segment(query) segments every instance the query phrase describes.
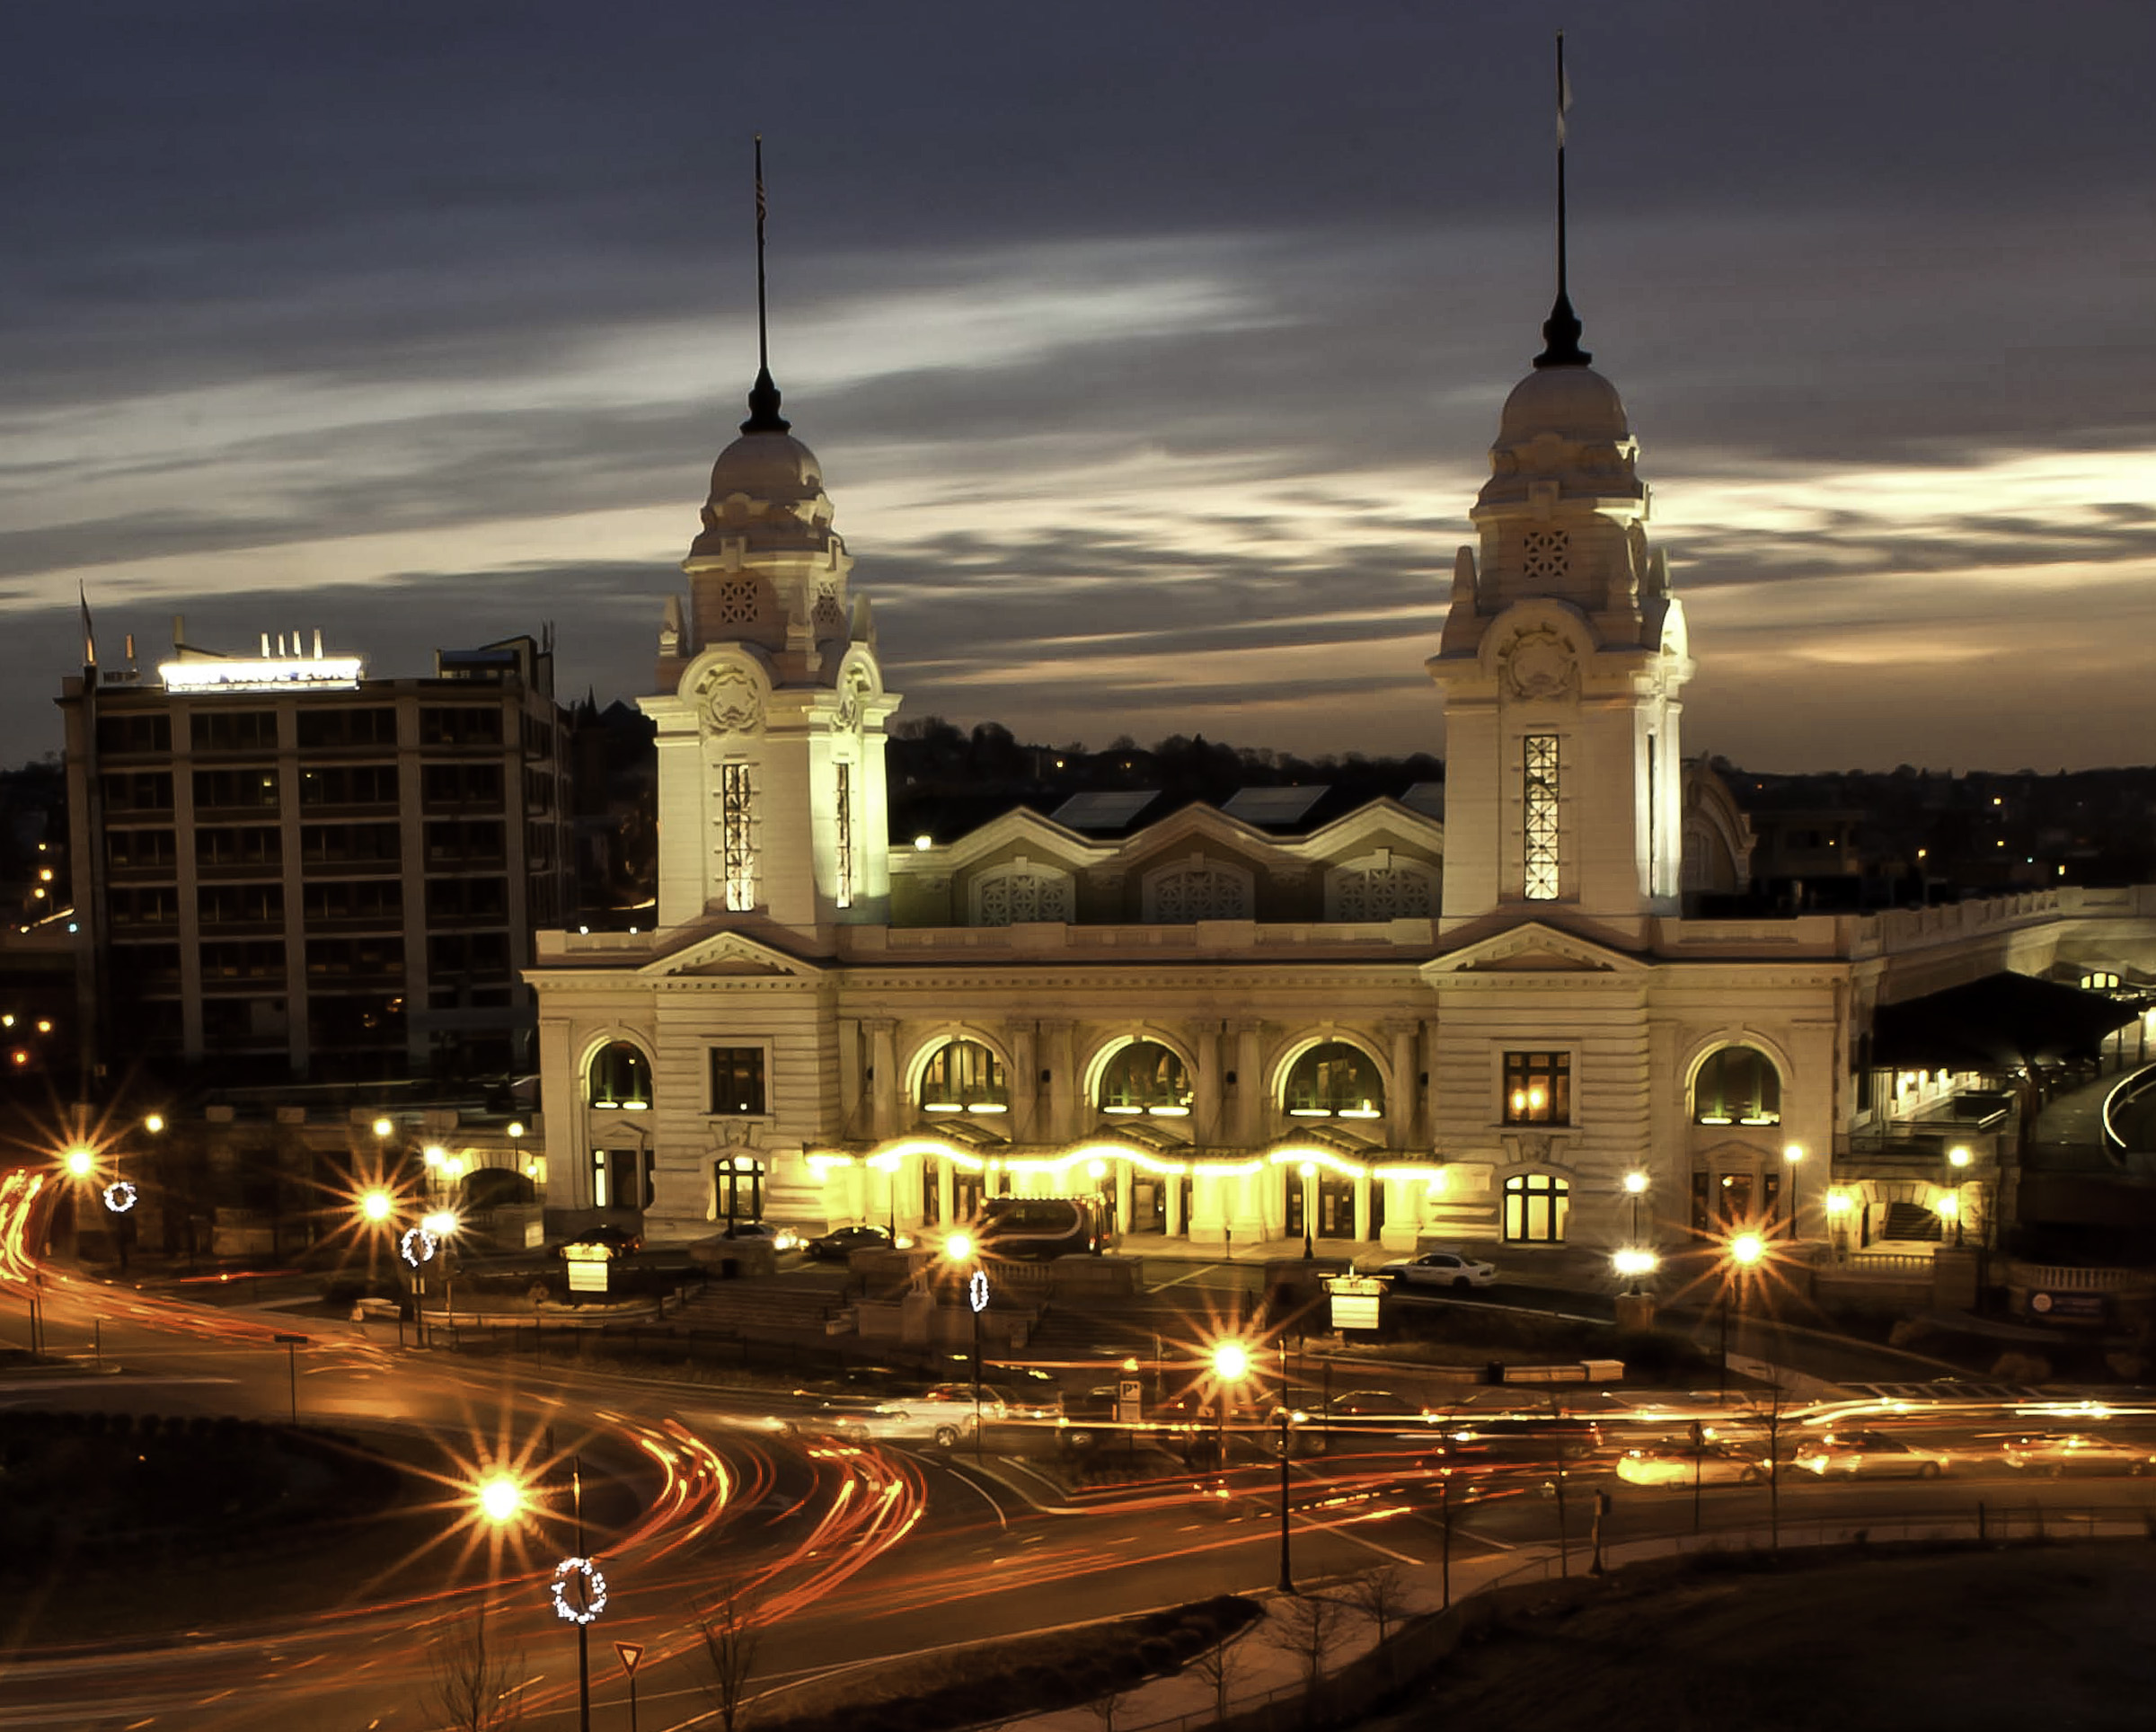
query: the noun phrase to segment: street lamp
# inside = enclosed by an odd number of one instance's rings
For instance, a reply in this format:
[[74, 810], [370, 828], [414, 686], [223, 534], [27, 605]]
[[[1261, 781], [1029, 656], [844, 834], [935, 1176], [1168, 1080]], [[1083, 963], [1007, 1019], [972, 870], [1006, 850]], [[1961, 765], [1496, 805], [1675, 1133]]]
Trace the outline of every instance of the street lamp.
[[1287, 1400], [1286, 1336], [1279, 1338], [1280, 1381], [1277, 1414], [1280, 1434], [1280, 1569], [1278, 1588], [1283, 1595], [1295, 1593], [1292, 1576], [1290, 1524], [1290, 1465], [1292, 1454], [1292, 1426], [1295, 1417]]
[[62, 1157], [63, 1166], [69, 1176], [77, 1180], [87, 1180], [94, 1174], [96, 1164], [95, 1152], [86, 1145], [78, 1144], [66, 1148]]
[[1955, 1243], [1957, 1249], [1963, 1245], [1963, 1227], [1959, 1205], [1960, 1189], [1965, 1180], [1965, 1174], [1973, 1159], [1973, 1152], [1966, 1145], [1957, 1145], [1948, 1149], [1946, 1157], [1952, 1170], [1953, 1189], [1943, 1201], [1939, 1212], [1941, 1215], [1954, 1220], [1956, 1231]]
[[496, 1528], [506, 1525], [518, 1517], [526, 1505], [524, 1487], [512, 1476], [504, 1471], [488, 1477], [475, 1488], [475, 1499], [482, 1516]]
[[1789, 1215], [1789, 1236], [1794, 1239], [1801, 1236], [1801, 1218], [1799, 1200], [1799, 1171], [1806, 1152], [1801, 1144], [1792, 1142], [1785, 1146], [1781, 1155], [1789, 1170], [1790, 1184], [1790, 1197]]
[[967, 1297], [972, 1317], [972, 1384], [976, 1412], [975, 1437], [976, 1458], [982, 1454], [981, 1409], [981, 1316], [989, 1300], [988, 1278], [976, 1260], [978, 1249], [972, 1235], [962, 1231], [950, 1233], [944, 1242], [943, 1258], [954, 1267], [967, 1271]]
[[1300, 1164], [1299, 1171], [1303, 1190], [1301, 1211], [1303, 1224], [1303, 1259], [1307, 1261], [1314, 1259], [1312, 1230], [1313, 1198], [1312, 1193], [1312, 1183], [1317, 1173], [1315, 1162], [1306, 1161]]
[[1746, 1231], [1735, 1235], [1727, 1244], [1721, 1310], [1721, 1341], [1719, 1390], [1721, 1398], [1727, 1398], [1730, 1296], [1732, 1286], [1736, 1288], [1741, 1319], [1745, 1283], [1751, 1271], [1766, 1259], [1768, 1247], [1765, 1239], [1757, 1232]]
[[1637, 1295], [1642, 1291], [1640, 1280], [1658, 1268], [1659, 1258], [1654, 1251], [1643, 1248], [1628, 1247], [1618, 1250], [1613, 1256], [1613, 1264], [1616, 1273], [1630, 1281], [1629, 1293]]
[[1639, 1219], [1640, 1199], [1648, 1189], [1649, 1178], [1646, 1171], [1635, 1169], [1625, 1173], [1622, 1180], [1623, 1189], [1630, 1199], [1631, 1222], [1630, 1237], [1635, 1245], [1639, 1242]]
[[385, 1189], [376, 1188], [366, 1191], [359, 1199], [359, 1207], [363, 1219], [371, 1224], [379, 1225], [389, 1221], [394, 1211], [394, 1200], [391, 1193]]
[[1233, 1392], [1248, 1375], [1250, 1363], [1249, 1350], [1240, 1341], [1230, 1340], [1218, 1343], [1212, 1355], [1212, 1365], [1216, 1385], [1216, 1445], [1218, 1462], [1223, 1477], [1223, 1495], [1225, 1496], [1225, 1421], [1227, 1407]]
[[1963, 1225], [1957, 1191], [1947, 1191], [1939, 1197], [1935, 1212], [1941, 1219], [1954, 1222], [1955, 1245], [1959, 1249], [1963, 1244]]

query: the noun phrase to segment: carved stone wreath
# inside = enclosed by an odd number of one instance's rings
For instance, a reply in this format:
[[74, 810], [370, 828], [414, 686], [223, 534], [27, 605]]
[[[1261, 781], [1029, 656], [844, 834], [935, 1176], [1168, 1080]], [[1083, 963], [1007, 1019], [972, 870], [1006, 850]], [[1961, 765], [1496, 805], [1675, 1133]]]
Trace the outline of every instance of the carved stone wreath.
[[695, 694], [704, 721], [711, 732], [719, 734], [754, 734], [761, 731], [764, 724], [763, 700], [756, 683], [747, 670], [738, 666], [721, 665], [711, 670], [699, 683]]
[[834, 722], [835, 730], [848, 733], [855, 731], [861, 725], [864, 711], [865, 699], [870, 688], [870, 681], [856, 668], [844, 676], [839, 686], [837, 709]]
[[1562, 697], [1577, 689], [1577, 668], [1569, 647], [1559, 634], [1545, 628], [1536, 628], [1519, 636], [1506, 652], [1504, 669], [1506, 681], [1512, 696], [1525, 701], [1542, 701]]

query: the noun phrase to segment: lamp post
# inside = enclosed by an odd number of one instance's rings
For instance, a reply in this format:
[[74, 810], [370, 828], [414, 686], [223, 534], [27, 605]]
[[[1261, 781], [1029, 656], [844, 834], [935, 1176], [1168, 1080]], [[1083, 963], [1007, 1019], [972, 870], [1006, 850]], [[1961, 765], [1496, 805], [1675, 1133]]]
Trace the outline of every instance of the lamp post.
[[1248, 1374], [1250, 1365], [1249, 1351], [1240, 1341], [1230, 1340], [1220, 1343], [1214, 1350], [1212, 1361], [1216, 1388], [1216, 1449], [1224, 1500], [1227, 1459], [1225, 1450], [1225, 1422], [1227, 1408], [1233, 1391]]
[[1287, 1557], [1287, 1460], [1294, 1453], [1292, 1427], [1296, 1417], [1287, 1409], [1287, 1338], [1281, 1338], [1281, 1593], [1289, 1594], [1295, 1592], [1295, 1579]]
[[1629, 1281], [1628, 1294], [1636, 1296], [1642, 1293], [1641, 1279], [1658, 1267], [1658, 1256], [1651, 1250], [1637, 1247], [1626, 1247], [1613, 1253], [1612, 1260], [1615, 1272]]
[[1648, 1189], [1649, 1181], [1648, 1173], [1642, 1170], [1632, 1170], [1624, 1174], [1622, 1181], [1624, 1190], [1630, 1199], [1630, 1242], [1636, 1247], [1640, 1244], [1639, 1222], [1640, 1200]]
[[1723, 1293], [1721, 1306], [1721, 1345], [1719, 1387], [1720, 1399], [1726, 1401], [1727, 1390], [1730, 1300], [1732, 1286], [1736, 1290], [1741, 1321], [1745, 1283], [1751, 1270], [1765, 1259], [1767, 1243], [1759, 1233], [1747, 1231], [1732, 1237], [1726, 1249]]
[[1789, 1214], [1789, 1237], [1793, 1240], [1802, 1236], [1799, 1183], [1801, 1163], [1807, 1153], [1801, 1144], [1792, 1142], [1784, 1146], [1782, 1157], [1788, 1169], [1790, 1184], [1790, 1197]]
[[1313, 1206], [1312, 1183], [1317, 1172], [1316, 1162], [1306, 1161], [1300, 1164], [1299, 1176], [1302, 1186], [1302, 1215], [1303, 1228], [1303, 1260], [1314, 1260], [1313, 1224], [1312, 1220]]
[[[579, 1619], [577, 1622], [579, 1654], [579, 1732], [590, 1732], [590, 1694], [588, 1666], [588, 1620]], [[580, 1456], [571, 1456], [572, 1504], [576, 1530], [576, 1556], [581, 1560], [588, 1559], [581, 1505]]]
[[971, 1313], [972, 1337], [972, 1388], [975, 1408], [975, 1436], [976, 1459], [982, 1453], [981, 1398], [981, 1316], [990, 1298], [989, 1283], [978, 1259], [978, 1248], [971, 1234], [960, 1231], [948, 1235], [942, 1250], [946, 1259], [967, 1273], [967, 1296]]
[[1960, 1202], [1960, 1193], [1966, 1171], [1972, 1161], [1972, 1151], [1966, 1146], [1957, 1145], [1948, 1151], [1947, 1158], [1951, 1171], [1954, 1188], [1942, 1201], [1941, 1213], [1949, 1216], [1955, 1222], [1955, 1245], [1959, 1249], [1964, 1243], [1964, 1231]]

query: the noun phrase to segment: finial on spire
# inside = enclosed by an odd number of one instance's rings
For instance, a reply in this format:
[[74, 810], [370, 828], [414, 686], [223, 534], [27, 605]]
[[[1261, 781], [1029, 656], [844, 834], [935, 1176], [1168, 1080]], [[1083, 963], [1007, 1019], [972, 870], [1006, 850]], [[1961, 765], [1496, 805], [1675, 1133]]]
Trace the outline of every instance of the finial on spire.
[[740, 425], [741, 432], [786, 432], [791, 424], [780, 413], [781, 395], [768, 367], [768, 327], [765, 270], [765, 227], [767, 203], [763, 175], [761, 134], [755, 135], [755, 179], [759, 371], [749, 395], [750, 417]]
[[1564, 65], [1563, 31], [1556, 36], [1557, 112], [1556, 124], [1557, 191], [1557, 292], [1551, 313], [1542, 328], [1546, 349], [1533, 360], [1535, 368], [1589, 365], [1593, 357], [1578, 346], [1583, 328], [1570, 304], [1567, 289], [1567, 226], [1565, 168], [1566, 118], [1573, 101]]

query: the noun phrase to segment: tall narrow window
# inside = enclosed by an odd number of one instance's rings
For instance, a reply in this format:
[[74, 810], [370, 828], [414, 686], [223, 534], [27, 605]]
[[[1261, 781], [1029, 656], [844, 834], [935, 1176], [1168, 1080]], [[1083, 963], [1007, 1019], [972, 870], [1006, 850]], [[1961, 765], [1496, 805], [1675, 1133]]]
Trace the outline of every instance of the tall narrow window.
[[752, 835], [752, 792], [749, 764], [728, 764], [721, 766], [721, 851], [725, 907], [729, 911], [745, 912], [755, 906], [755, 860]]
[[1657, 866], [1658, 847], [1657, 766], [1655, 735], [1648, 733], [1646, 742], [1646, 775], [1648, 874], [1648, 889], [1650, 896], [1659, 894]]
[[837, 870], [835, 894], [835, 906], [840, 909], [850, 908], [853, 898], [855, 869], [854, 864], [853, 803], [851, 765], [842, 762], [835, 765], [836, 837]]
[[1543, 735], [1524, 738], [1524, 896], [1528, 900], [1555, 900], [1560, 893], [1559, 835], [1559, 737]]

